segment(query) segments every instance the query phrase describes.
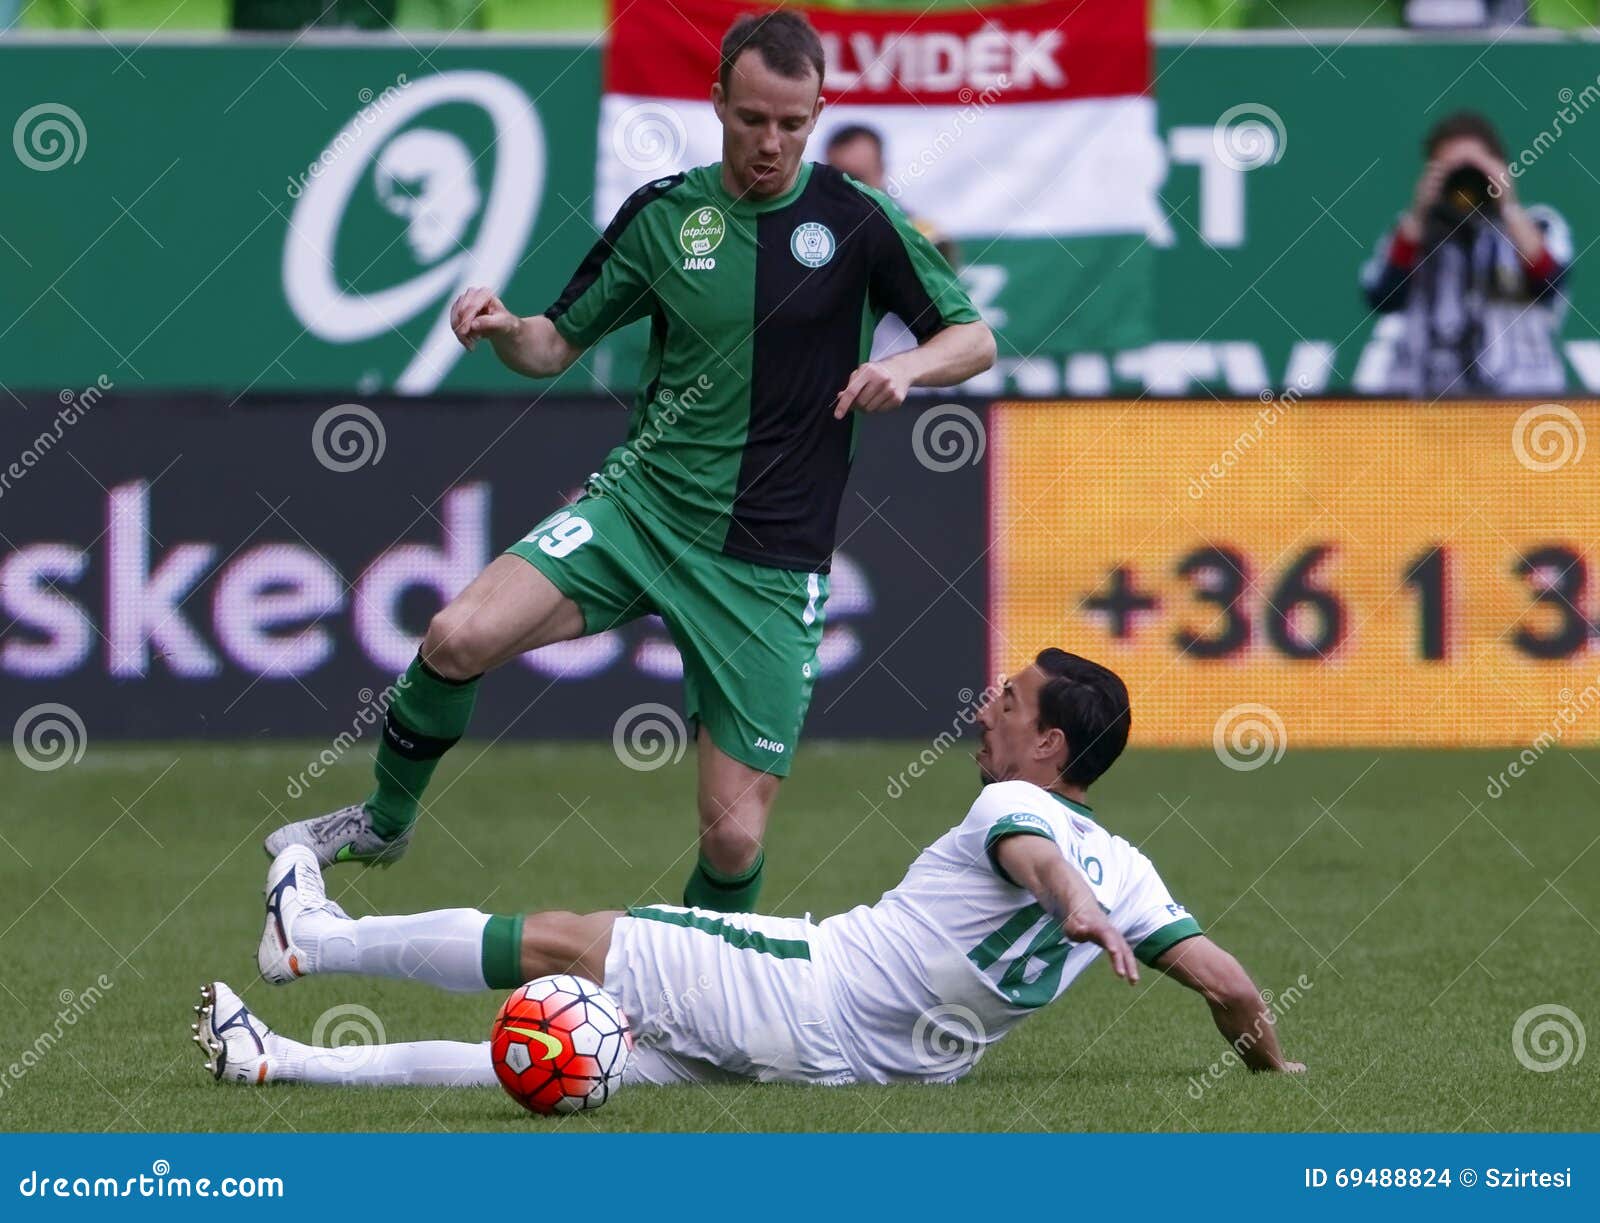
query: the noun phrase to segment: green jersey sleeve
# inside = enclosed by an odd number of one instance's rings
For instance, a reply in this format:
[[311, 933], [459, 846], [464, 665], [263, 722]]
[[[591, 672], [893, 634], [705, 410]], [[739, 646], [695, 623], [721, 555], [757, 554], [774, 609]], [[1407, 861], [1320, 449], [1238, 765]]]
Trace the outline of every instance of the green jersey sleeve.
[[874, 310], [880, 314], [893, 313], [901, 319], [920, 344], [949, 325], [980, 321], [980, 316], [947, 260], [889, 197], [852, 180], [873, 205], [877, 218], [873, 223], [872, 266], [869, 289]]
[[1048, 821], [1036, 813], [1028, 812], [1016, 812], [1003, 816], [991, 825], [985, 836], [985, 849], [990, 865], [997, 875], [1006, 882], [1015, 886], [1015, 882], [1001, 866], [998, 854], [999, 844], [1008, 837], [1020, 835], [1034, 835], [1056, 842], [1057, 838]]
[[1112, 918], [1141, 962], [1150, 965], [1161, 955], [1179, 942], [1203, 933], [1202, 927], [1186, 908], [1175, 901], [1152, 865], [1140, 854], [1133, 861], [1124, 895], [1118, 902]]
[[649, 204], [683, 181], [680, 175], [647, 184], [628, 198], [578, 268], [557, 301], [545, 313], [563, 337], [580, 348], [589, 347], [610, 332], [649, 314], [654, 303], [649, 238], [641, 214]]

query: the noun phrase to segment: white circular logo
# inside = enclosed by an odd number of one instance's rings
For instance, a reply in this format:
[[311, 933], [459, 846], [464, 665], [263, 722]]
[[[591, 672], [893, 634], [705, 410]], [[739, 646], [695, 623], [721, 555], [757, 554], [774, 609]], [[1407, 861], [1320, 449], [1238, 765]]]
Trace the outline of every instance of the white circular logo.
[[616, 118], [611, 135], [613, 152], [625, 166], [642, 174], [675, 168], [682, 159], [688, 142], [687, 128], [673, 106], [659, 102], [646, 102], [633, 105]]
[[313, 449], [318, 462], [330, 471], [347, 472], [380, 462], [386, 448], [386, 433], [380, 419], [371, 409], [359, 404], [339, 404], [325, 411], [318, 417], [313, 430]]
[[1521, 414], [1514, 425], [1512, 441], [1513, 451], [1519, 462], [1530, 471], [1544, 473], [1558, 470], [1581, 459], [1586, 445], [1586, 434], [1581, 417], [1563, 404], [1547, 403], [1530, 407]]
[[376, 1013], [361, 1004], [347, 1003], [333, 1006], [320, 1015], [313, 1026], [311, 1045], [337, 1051], [341, 1069], [347, 1073], [365, 1068], [375, 1056], [377, 1048], [387, 1041], [385, 1025]]
[[830, 261], [835, 252], [836, 246], [834, 235], [826, 226], [815, 222], [803, 222], [792, 232], [790, 244], [791, 251], [796, 259], [805, 266], [812, 268], [820, 267]]
[[961, 404], [948, 403], [937, 406], [919, 416], [913, 429], [912, 447], [918, 462], [929, 471], [948, 472], [980, 462], [986, 450], [986, 433], [982, 419], [971, 409]]
[[68, 764], [76, 764], [83, 758], [87, 745], [87, 733], [83, 720], [73, 708], [54, 702], [35, 705], [24, 711], [14, 725], [13, 746], [18, 759], [29, 769], [42, 772], [52, 771]]
[[1285, 155], [1287, 143], [1287, 128], [1278, 112], [1263, 104], [1251, 102], [1231, 107], [1220, 116], [1213, 127], [1213, 148], [1218, 160], [1231, 169], [1246, 171], [1277, 163]]
[[[472, 282], [502, 287], [518, 266], [543, 193], [546, 161], [542, 126], [526, 93], [506, 77], [483, 71], [450, 71], [412, 83], [381, 113], [357, 114], [328, 144], [290, 219], [283, 260], [284, 288], [290, 309], [311, 334], [328, 343], [349, 344], [388, 334], [441, 302], [435, 321], [393, 387], [402, 394], [425, 394], [437, 388], [463, 351], [450, 328], [449, 305], [455, 291]], [[346, 210], [368, 174], [380, 205], [406, 222], [406, 242], [420, 271], [404, 283], [368, 292], [351, 291], [336, 270], [335, 248]], [[490, 117], [494, 130], [494, 174], [486, 192], [479, 189], [476, 165], [483, 154], [450, 130], [407, 127], [426, 110], [453, 103], [477, 107]]]
[[13, 128], [13, 148], [19, 160], [30, 169], [47, 172], [81, 161], [86, 151], [87, 133], [83, 120], [77, 111], [64, 103], [48, 102], [33, 106], [20, 115]]
[[1517, 1018], [1512, 1033], [1512, 1046], [1516, 1058], [1526, 1069], [1540, 1073], [1555, 1071], [1569, 1064], [1575, 1065], [1582, 1060], [1586, 1045], [1586, 1029], [1578, 1015], [1568, 1007], [1554, 1003], [1546, 1003], [1528, 1009]]
[[941, 1072], [962, 1072], [975, 1065], [982, 1054], [988, 1041], [986, 1028], [979, 1016], [969, 1008], [955, 1004], [944, 1004], [922, 1012], [915, 1021], [911, 1044], [919, 1062], [929, 1070]]
[[1225, 766], [1235, 771], [1252, 771], [1265, 765], [1277, 763], [1283, 756], [1288, 746], [1288, 735], [1284, 722], [1275, 710], [1263, 704], [1243, 703], [1225, 710], [1214, 725], [1213, 744], [1216, 755]]
[[655, 702], [648, 702], [630, 707], [618, 718], [613, 731], [613, 749], [619, 761], [634, 771], [653, 771], [666, 765], [678, 763], [684, 756], [689, 740], [688, 730], [682, 718], [670, 707]]

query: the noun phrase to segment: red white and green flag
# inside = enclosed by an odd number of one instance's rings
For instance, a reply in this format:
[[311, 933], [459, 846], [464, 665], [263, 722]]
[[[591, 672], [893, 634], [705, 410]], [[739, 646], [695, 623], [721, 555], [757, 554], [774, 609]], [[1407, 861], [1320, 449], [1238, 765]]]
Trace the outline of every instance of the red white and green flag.
[[[826, 106], [808, 155], [821, 160], [829, 132], [845, 124], [866, 124], [883, 136], [889, 193], [911, 215], [955, 241], [967, 286], [1013, 356], [1055, 356], [1081, 350], [1132, 347], [1149, 338], [1154, 258], [1150, 240], [1167, 236], [1158, 196], [1166, 165], [1152, 96], [1146, 5], [1125, 0], [1045, 0], [1039, 3], [897, 11], [801, 7], [822, 36], [827, 62], [823, 93]], [[604, 72], [594, 219], [602, 227], [630, 192], [653, 177], [719, 160], [721, 135], [709, 98], [722, 33], [736, 16], [766, 7], [746, 0], [615, 0]]]

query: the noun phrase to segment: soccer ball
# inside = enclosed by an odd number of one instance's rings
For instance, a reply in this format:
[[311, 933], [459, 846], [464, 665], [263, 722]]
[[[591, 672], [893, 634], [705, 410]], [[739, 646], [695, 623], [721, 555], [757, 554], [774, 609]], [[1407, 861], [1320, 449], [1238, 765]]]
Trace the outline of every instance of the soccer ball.
[[493, 1024], [491, 1039], [493, 1067], [504, 1089], [524, 1107], [538, 1114], [567, 1113], [601, 1107], [620, 1085], [632, 1043], [627, 1022], [616, 1002], [598, 985], [580, 977], [564, 974], [538, 978], [518, 988], [507, 998]]

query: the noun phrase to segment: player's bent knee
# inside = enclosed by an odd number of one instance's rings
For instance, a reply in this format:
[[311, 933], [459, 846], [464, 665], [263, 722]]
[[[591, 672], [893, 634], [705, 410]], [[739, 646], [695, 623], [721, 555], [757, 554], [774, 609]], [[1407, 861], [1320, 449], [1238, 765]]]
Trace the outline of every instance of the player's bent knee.
[[762, 849], [762, 839], [752, 830], [731, 819], [719, 819], [704, 827], [701, 834], [700, 851], [708, 863], [719, 871], [729, 874], [741, 873], [753, 865]]
[[430, 622], [421, 647], [422, 657], [435, 672], [449, 679], [462, 680], [481, 674], [493, 656], [493, 644], [471, 615], [450, 606], [437, 613]]

